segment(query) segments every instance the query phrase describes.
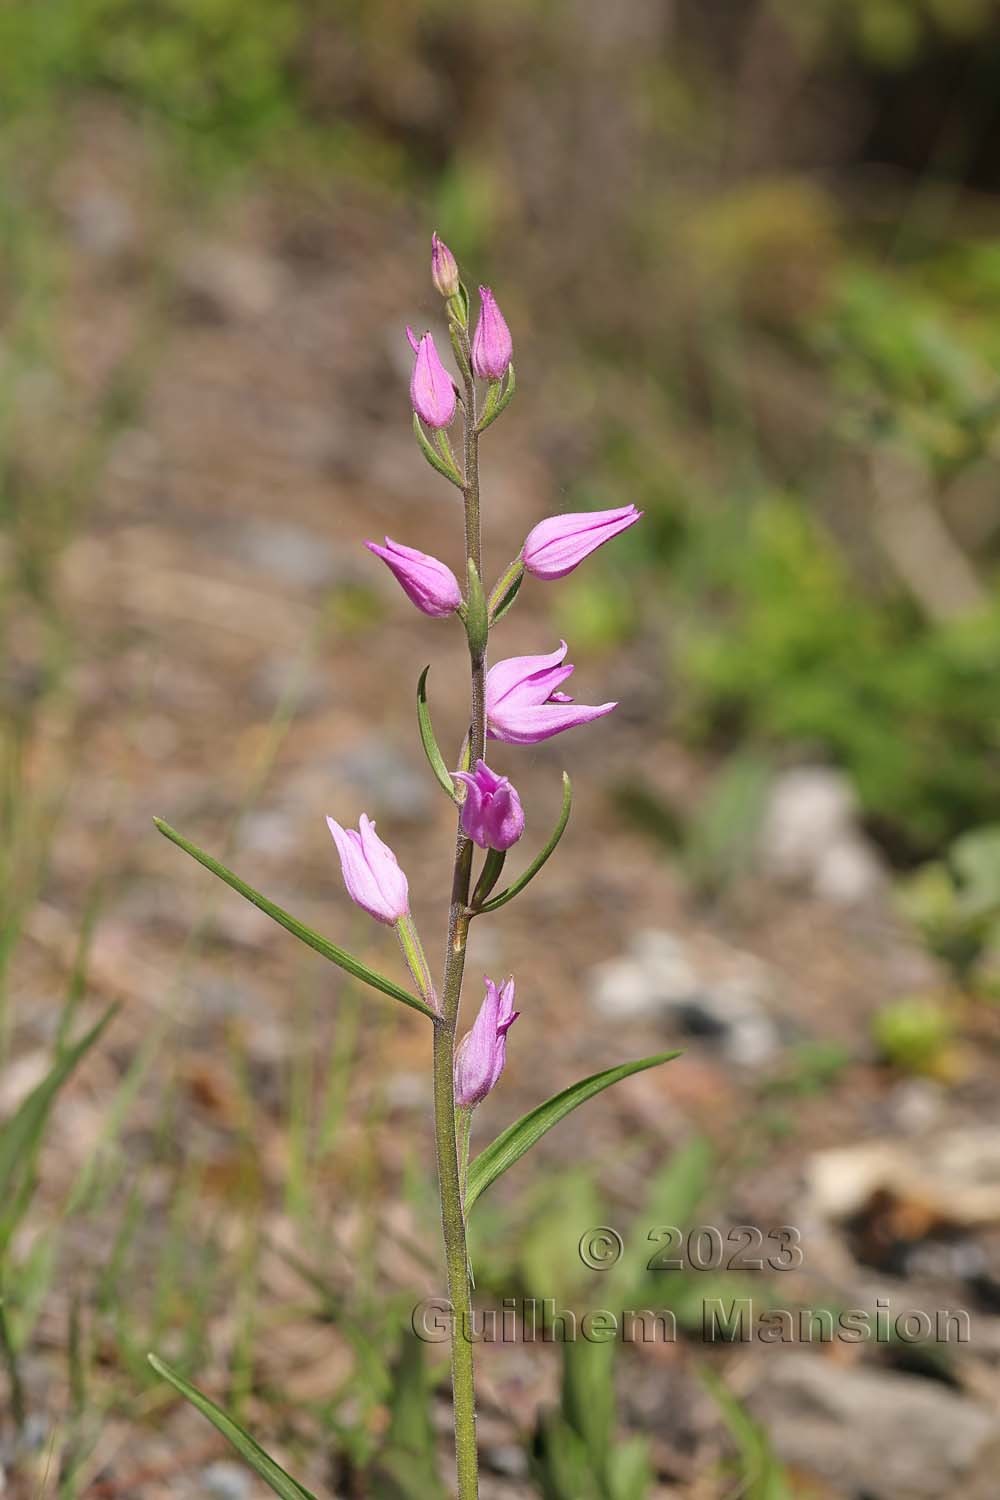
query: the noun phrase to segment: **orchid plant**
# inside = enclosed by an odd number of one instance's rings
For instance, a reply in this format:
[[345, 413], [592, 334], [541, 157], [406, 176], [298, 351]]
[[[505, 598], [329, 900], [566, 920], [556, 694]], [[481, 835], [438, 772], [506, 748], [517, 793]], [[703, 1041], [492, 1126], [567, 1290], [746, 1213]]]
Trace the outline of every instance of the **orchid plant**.
[[[479, 1495], [467, 1220], [478, 1197], [549, 1129], [587, 1099], [621, 1079], [677, 1055], [669, 1052], [610, 1067], [564, 1090], [519, 1119], [470, 1161], [473, 1110], [498, 1084], [506, 1063], [508, 1036], [517, 1018], [514, 977], [485, 981], [485, 996], [470, 1029], [458, 1040], [469, 927], [519, 896], [552, 855], [568, 824], [572, 787], [564, 772], [561, 812], [551, 836], [522, 872], [497, 892], [508, 853], [526, 832], [527, 816], [514, 782], [487, 761], [487, 744], [530, 745], [607, 716], [617, 704], [580, 705], [563, 690], [575, 668], [566, 662], [566, 642], [548, 653], [512, 657], [486, 666], [491, 633], [513, 605], [526, 575], [545, 581], [563, 578], [606, 542], [640, 521], [635, 506], [550, 517], [538, 523], [489, 593], [483, 584], [479, 448], [481, 436], [504, 412], [515, 394], [512, 336], [491, 288], [479, 287], [480, 309], [474, 330], [470, 330], [470, 300], [452, 252], [435, 233], [432, 239], [431, 278], [443, 301], [458, 380], [445, 368], [431, 332], [406, 331], [414, 356], [410, 392], [415, 440], [430, 465], [462, 494], [465, 568], [462, 581], [435, 557], [388, 538], [365, 546], [388, 567], [413, 605], [431, 618], [457, 617], [468, 641], [470, 693], [468, 733], [450, 766], [439, 748], [428, 707], [426, 667], [418, 679], [417, 716], [423, 751], [442, 790], [455, 806], [457, 830], [443, 967], [438, 984], [411, 912], [407, 877], [365, 812], [354, 830], [328, 817], [348, 897], [377, 921], [395, 929], [413, 990], [382, 974], [301, 923], [159, 819], [161, 832], [299, 939], [372, 988], [420, 1012], [431, 1027], [434, 1125], [450, 1321], [455, 1451], [459, 1500]], [[153, 1366], [214, 1421], [279, 1495], [308, 1495], [213, 1403], [152, 1355]], [[460, 423], [461, 461], [456, 458], [448, 433]]]

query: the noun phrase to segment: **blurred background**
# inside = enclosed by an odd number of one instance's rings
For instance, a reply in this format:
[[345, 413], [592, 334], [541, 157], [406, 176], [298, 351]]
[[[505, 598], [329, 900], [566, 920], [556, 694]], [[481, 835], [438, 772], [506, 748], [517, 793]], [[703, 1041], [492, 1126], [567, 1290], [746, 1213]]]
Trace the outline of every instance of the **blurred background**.
[[[557, 858], [520, 901], [474, 929], [470, 974], [516, 972], [521, 1012], [503, 1084], [476, 1115], [479, 1145], [541, 1099], [598, 1066], [678, 1045], [684, 1057], [594, 1101], [500, 1182], [475, 1210], [478, 1297], [549, 1296], [568, 1307], [669, 1309], [679, 1337], [641, 1347], [496, 1345], [481, 1348], [483, 1497], [561, 1500], [921, 1500], [994, 1497], [1000, 1440], [1000, 594], [1000, 7], [995, 0], [465, 0], [51, 0], [0, 10], [0, 1120], [0, 1460], [11, 1496], [255, 1499], [266, 1492], [144, 1362], [152, 1348], [224, 1403], [318, 1495], [439, 1496], [449, 1417], [443, 1351], [404, 1338], [414, 1300], [440, 1291], [426, 1028], [312, 956], [153, 832], [156, 813], [327, 935], [396, 973], [391, 939], [348, 905], [323, 818], [372, 814], [406, 867], [431, 952], [444, 925], [453, 819], [420, 758], [412, 694], [427, 661], [438, 738], [460, 742], [465, 658], [459, 631], [415, 615], [359, 542], [384, 533], [457, 563], [462, 543], [454, 493], [423, 464], [410, 433], [404, 325], [441, 326], [428, 268], [432, 228], [498, 296], [514, 335], [519, 394], [483, 443], [487, 557], [496, 574], [542, 515], [636, 502], [646, 519], [562, 584], [527, 584], [494, 652], [547, 651], [566, 636], [582, 701], [622, 700], [613, 718], [532, 749], [497, 752], [529, 810], [528, 854], [556, 819], [562, 766], [575, 778], [575, 815]], [[703, 1304], [750, 1296], [755, 1310], [891, 1307], [891, 1336], [875, 1342], [705, 1343]], [[703, 1235], [672, 1271], [648, 1270], [662, 1227], [739, 1226], [800, 1231], [803, 1264], [786, 1270], [729, 1267]], [[969, 1341], [910, 1336], [896, 1314], [967, 1309]], [[614, 1268], [588, 1269], [579, 1244], [596, 1225], [617, 1229], [625, 1249]]]

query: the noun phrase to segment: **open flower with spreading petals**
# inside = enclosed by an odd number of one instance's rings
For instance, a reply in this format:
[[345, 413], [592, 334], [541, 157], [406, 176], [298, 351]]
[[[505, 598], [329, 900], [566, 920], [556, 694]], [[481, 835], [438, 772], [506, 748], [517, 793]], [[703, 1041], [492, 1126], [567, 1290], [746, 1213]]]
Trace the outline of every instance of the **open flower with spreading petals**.
[[344, 881], [350, 898], [377, 920], [388, 925], [394, 925], [409, 913], [408, 882], [393, 852], [376, 834], [374, 822], [363, 813], [360, 819], [360, 831], [345, 829], [330, 816], [326, 819], [339, 853]]
[[547, 518], [534, 527], [526, 539], [522, 554], [526, 570], [542, 580], [558, 579], [568, 574], [592, 552], [639, 520], [642, 514], [633, 504], [625, 507], [592, 512], [572, 513]]
[[500, 987], [487, 977], [485, 997], [473, 1026], [456, 1048], [454, 1067], [455, 1101], [461, 1107], [471, 1108], [481, 1102], [497, 1084], [505, 1065], [507, 1032], [519, 1015], [514, 1009], [515, 982], [511, 977]]
[[431, 429], [448, 428], [455, 419], [457, 404], [455, 385], [439, 357], [431, 332], [426, 332], [418, 339], [408, 327], [407, 336], [415, 355], [410, 387], [411, 404], [418, 417]]
[[522, 836], [525, 825], [525, 817], [518, 793], [507, 778], [496, 774], [480, 758], [473, 773], [461, 771], [455, 773], [456, 778], [466, 784], [467, 792], [461, 810], [461, 826], [466, 835], [482, 848], [503, 851], [508, 849]]
[[487, 733], [491, 739], [518, 744], [534, 744], [563, 731], [606, 715], [618, 705], [614, 701], [595, 706], [579, 704], [559, 689], [574, 671], [573, 665], [563, 665], [568, 646], [562, 641], [560, 647], [548, 655], [515, 657], [497, 663], [488, 672], [486, 682]]
[[364, 544], [371, 552], [386, 563], [411, 601], [425, 614], [439, 618], [449, 615], [458, 608], [462, 600], [461, 592], [456, 577], [446, 565], [432, 556], [393, 541], [386, 535], [384, 547], [368, 539]]
[[478, 378], [492, 381], [501, 380], [506, 373], [512, 358], [512, 339], [509, 329], [492, 292], [488, 287], [480, 286], [481, 311], [473, 337], [471, 350], [473, 371]]

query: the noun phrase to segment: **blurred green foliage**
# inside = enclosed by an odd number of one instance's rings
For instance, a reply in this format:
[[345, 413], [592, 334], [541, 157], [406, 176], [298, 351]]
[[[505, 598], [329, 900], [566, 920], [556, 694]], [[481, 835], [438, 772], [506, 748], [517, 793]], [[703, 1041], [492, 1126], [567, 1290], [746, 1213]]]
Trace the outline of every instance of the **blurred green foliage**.
[[904, 1072], [919, 1075], [946, 1076], [950, 1066], [955, 1035], [954, 1021], [945, 1008], [931, 998], [913, 997], [896, 1001], [882, 1008], [873, 1019], [872, 1027], [874, 1039], [881, 1055], [886, 1062]]
[[139, 7], [129, 0], [52, 0], [50, 4], [4, 7], [0, 13], [0, 92], [8, 113], [52, 104], [53, 96], [86, 86], [107, 89], [160, 114], [176, 126], [210, 132], [218, 144], [245, 149], [279, 125], [287, 123], [296, 109], [290, 66], [306, 13], [300, 0], [163, 0]]
[[960, 983], [993, 991], [998, 979], [994, 971], [1000, 948], [1000, 824], [973, 830], [954, 841], [944, 859], [926, 862], [900, 886], [899, 899], [904, 913], [920, 928], [931, 950], [948, 963]]
[[764, 499], [749, 511], [699, 523], [689, 545], [697, 549], [698, 594], [680, 638], [677, 654], [685, 685], [684, 723], [698, 739], [750, 734], [765, 743], [790, 743], [811, 754], [830, 753], [851, 772], [866, 812], [910, 851], [931, 850], [964, 828], [1000, 815], [1000, 779], [997, 775], [996, 661], [1000, 658], [1000, 603], [981, 616], [934, 627], [922, 619], [905, 600], [869, 600], [854, 584], [834, 544], [795, 501], [781, 496]]

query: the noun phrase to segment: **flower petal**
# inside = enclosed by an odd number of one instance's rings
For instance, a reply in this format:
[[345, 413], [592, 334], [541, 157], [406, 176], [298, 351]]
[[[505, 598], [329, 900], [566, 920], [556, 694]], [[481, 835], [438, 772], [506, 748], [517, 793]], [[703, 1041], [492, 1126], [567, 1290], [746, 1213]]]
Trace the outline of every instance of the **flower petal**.
[[502, 742], [516, 744], [534, 744], [574, 727], [590, 722], [611, 712], [617, 707], [617, 702], [609, 702], [601, 705], [565, 704], [547, 704], [525, 707], [515, 706], [491, 716], [488, 722], [488, 737]]

